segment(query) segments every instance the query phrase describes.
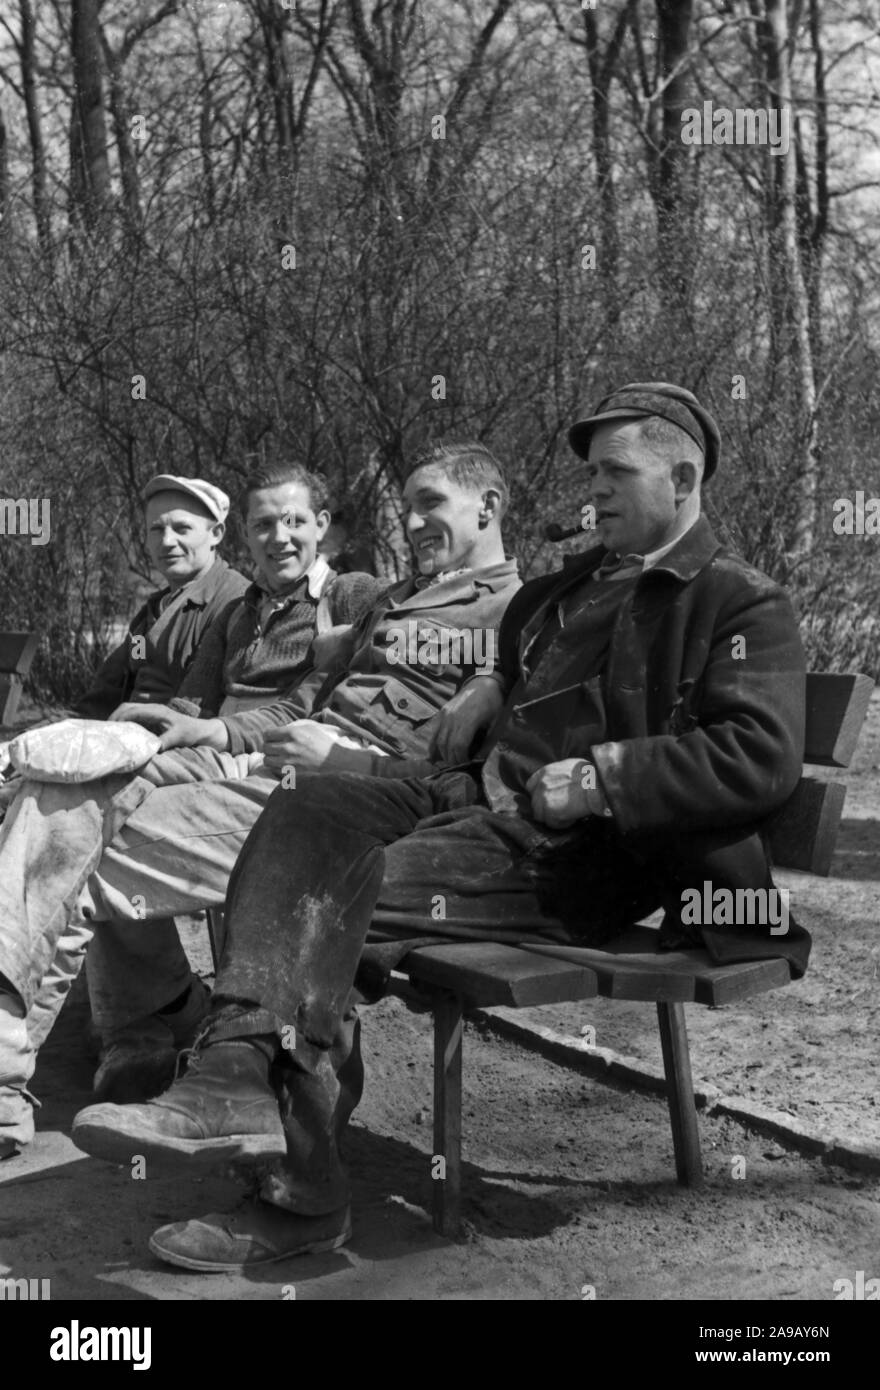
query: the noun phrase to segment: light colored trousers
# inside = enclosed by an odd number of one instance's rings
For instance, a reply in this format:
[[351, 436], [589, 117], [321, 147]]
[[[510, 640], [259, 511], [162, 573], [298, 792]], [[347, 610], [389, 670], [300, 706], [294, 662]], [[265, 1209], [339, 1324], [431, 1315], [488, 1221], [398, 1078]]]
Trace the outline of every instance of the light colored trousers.
[[45, 1039], [80, 968], [96, 923], [102, 924], [91, 947], [90, 990], [96, 1024], [104, 1035], [165, 1006], [186, 988], [192, 974], [171, 917], [223, 904], [230, 874], [245, 839], [279, 781], [260, 770], [261, 755], [220, 753], [206, 749], [181, 749], [159, 755], [134, 777], [115, 777], [84, 785], [26, 784], [0, 828], [0, 969], [25, 1001], [29, 1042], [35, 1051]]

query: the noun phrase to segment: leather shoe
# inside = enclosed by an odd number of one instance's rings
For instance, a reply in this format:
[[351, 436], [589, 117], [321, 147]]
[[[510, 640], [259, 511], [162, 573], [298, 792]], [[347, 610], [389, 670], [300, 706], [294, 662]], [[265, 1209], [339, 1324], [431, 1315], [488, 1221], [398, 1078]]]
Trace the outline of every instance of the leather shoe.
[[162, 1165], [182, 1162], [209, 1164], [281, 1158], [287, 1150], [277, 1099], [268, 1081], [269, 1058], [257, 1047], [241, 1040], [208, 1045], [192, 1053], [187, 1074], [154, 1101], [127, 1105], [100, 1104], [87, 1107], [74, 1118], [71, 1137], [79, 1149], [112, 1162], [128, 1164], [136, 1154]]
[[197, 1219], [169, 1224], [156, 1230], [148, 1243], [151, 1252], [165, 1262], [188, 1269], [209, 1272], [246, 1270], [310, 1252], [334, 1250], [351, 1238], [351, 1218], [349, 1205], [325, 1215], [303, 1217], [257, 1201], [230, 1215], [214, 1213]]

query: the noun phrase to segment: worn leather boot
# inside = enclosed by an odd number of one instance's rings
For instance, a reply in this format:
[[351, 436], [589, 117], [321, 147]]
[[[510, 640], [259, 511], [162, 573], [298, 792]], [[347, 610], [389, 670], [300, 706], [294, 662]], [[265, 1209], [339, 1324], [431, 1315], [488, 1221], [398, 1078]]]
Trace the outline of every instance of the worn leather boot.
[[202, 1165], [277, 1158], [287, 1152], [277, 1099], [268, 1079], [269, 1055], [258, 1046], [243, 1040], [207, 1044], [192, 1053], [187, 1074], [156, 1099], [144, 1104], [100, 1104], [87, 1107], [73, 1119], [72, 1141], [85, 1152], [116, 1163], [129, 1164], [136, 1154], [163, 1166], [184, 1163]]
[[159, 1095], [174, 1082], [179, 1052], [191, 1046], [204, 1021], [210, 1002], [210, 992], [199, 978], [194, 977], [184, 1006], [173, 1013], [160, 1013], [132, 1022], [112, 1034], [104, 1043], [93, 1083], [93, 1091], [98, 1100], [125, 1104], [149, 1099]]
[[328, 1214], [309, 1216], [288, 1213], [258, 1200], [229, 1215], [212, 1213], [204, 1217], [170, 1224], [156, 1230], [148, 1243], [152, 1253], [165, 1262], [188, 1269], [209, 1272], [245, 1270], [306, 1253], [333, 1250], [345, 1244], [351, 1237], [351, 1219], [348, 1205]]

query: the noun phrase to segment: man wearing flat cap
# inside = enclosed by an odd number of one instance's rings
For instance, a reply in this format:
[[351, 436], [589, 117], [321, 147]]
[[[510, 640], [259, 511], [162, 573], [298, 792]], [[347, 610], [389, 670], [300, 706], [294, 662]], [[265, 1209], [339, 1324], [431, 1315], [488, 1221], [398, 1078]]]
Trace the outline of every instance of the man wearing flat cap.
[[229, 497], [221, 489], [202, 479], [163, 474], [153, 477], [142, 490], [146, 513], [146, 542], [151, 561], [165, 581], [165, 586], [151, 595], [132, 620], [123, 642], [101, 664], [88, 691], [71, 708], [79, 718], [105, 719], [123, 703], [165, 703], [175, 695], [207, 629], [231, 601], [241, 597], [249, 582], [218, 555], [230, 506]]
[[123, 1163], [134, 1152], [187, 1167], [232, 1160], [267, 1161], [257, 1202], [242, 1213], [178, 1221], [155, 1232], [150, 1244], [156, 1256], [191, 1269], [247, 1268], [303, 1251], [341, 1246], [350, 1235], [349, 1186], [337, 1143], [360, 1094], [363, 1078], [350, 999], [379, 960], [386, 969], [427, 938], [598, 944], [659, 907], [665, 908], [661, 944], [703, 943], [718, 963], [769, 956], [786, 958], [794, 976], [806, 969], [810, 937], [791, 920], [784, 935], [758, 925], [692, 926], [682, 908], [686, 891], [711, 879], [716, 888], [773, 888], [760, 826], [792, 793], [800, 775], [804, 732], [804, 658], [792, 609], [780, 587], [721, 545], [701, 513], [701, 488], [719, 466], [720, 440], [715, 421], [690, 392], [665, 382], [621, 386], [570, 430], [570, 443], [584, 463], [580, 497], [594, 509], [598, 544], [566, 562], [561, 571], [526, 584], [510, 603], [500, 629], [500, 668], [468, 682], [444, 709], [434, 741], [439, 766], [406, 780], [305, 773], [273, 793], [239, 857], [227, 895], [227, 939], [206, 1028], [187, 1075], [148, 1105], [90, 1107], [76, 1119], [73, 1139], [87, 1151]]

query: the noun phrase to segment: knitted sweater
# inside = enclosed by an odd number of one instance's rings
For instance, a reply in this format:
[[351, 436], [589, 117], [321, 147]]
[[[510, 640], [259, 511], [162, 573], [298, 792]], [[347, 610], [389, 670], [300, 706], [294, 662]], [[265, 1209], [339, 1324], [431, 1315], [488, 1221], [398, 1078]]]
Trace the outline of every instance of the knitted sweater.
[[327, 598], [332, 624], [350, 624], [358, 620], [386, 587], [380, 580], [361, 572], [338, 576], [330, 569], [320, 595], [313, 594], [306, 578], [261, 622], [261, 610], [268, 595], [254, 582], [240, 599], [229, 604], [210, 628], [170, 707], [187, 714], [208, 718], [216, 717], [225, 703], [227, 710], [252, 707], [273, 701], [310, 667], [309, 649], [315, 635], [319, 598]]

